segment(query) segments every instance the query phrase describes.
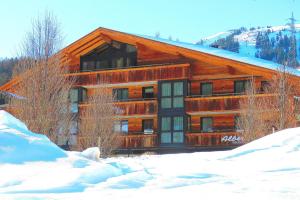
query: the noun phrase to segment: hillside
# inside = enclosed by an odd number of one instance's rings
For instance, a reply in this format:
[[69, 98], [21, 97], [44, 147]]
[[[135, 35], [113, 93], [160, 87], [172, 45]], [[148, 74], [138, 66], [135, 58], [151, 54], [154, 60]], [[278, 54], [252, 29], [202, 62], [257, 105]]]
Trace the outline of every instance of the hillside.
[[[237, 52], [244, 56], [251, 56], [255, 57], [258, 50], [262, 50], [258, 46], [257, 40], [259, 34], [264, 35], [264, 34], [268, 35], [269, 40], [271, 44], [269, 48], [275, 48], [280, 45], [284, 48], [289, 48], [291, 47], [289, 42], [286, 42], [286, 44], [277, 44], [283, 41], [278, 41], [280, 36], [284, 42], [285, 36], [290, 37], [291, 33], [290, 26], [286, 25], [280, 26], [274, 26], [251, 28], [249, 30], [245, 28], [241, 28], [222, 32], [214, 34], [210, 36], [203, 38], [197, 43], [198, 45], [218, 47], [219, 48], [225, 48], [221, 46], [215, 44], [220, 44], [220, 40], [225, 39], [232, 36], [234, 41], [239, 43], [238, 49], [232, 49], [237, 51]], [[295, 34], [296, 40], [297, 60], [300, 64], [300, 24], [295, 24]], [[271, 61], [277, 62], [276, 57]], [[283, 52], [286, 53], [288, 52]]]
[[180, 199], [190, 197], [203, 197], [209, 199], [258, 199], [286, 200], [299, 199], [300, 193], [300, 187], [298, 183], [300, 179], [300, 128], [289, 129], [275, 133], [233, 150], [220, 152], [204, 152], [185, 154], [179, 154], [144, 156], [140, 156], [128, 158], [118, 157], [107, 159], [87, 159], [94, 156], [95, 149], [90, 149], [82, 153], [78, 152], [67, 152], [60, 149], [43, 136], [30, 132], [23, 123], [4, 111], [0, 111], [0, 199], [73, 199], [117, 199], [158, 199], [163, 198]]

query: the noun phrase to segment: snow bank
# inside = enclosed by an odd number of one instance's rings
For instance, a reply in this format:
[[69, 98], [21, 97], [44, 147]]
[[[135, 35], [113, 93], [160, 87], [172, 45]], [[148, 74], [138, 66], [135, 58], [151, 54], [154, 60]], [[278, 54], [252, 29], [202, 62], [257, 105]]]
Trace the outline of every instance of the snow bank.
[[[187, 153], [165, 155], [139, 156], [127, 158], [118, 157], [93, 161], [98, 160], [99, 152], [97, 148], [90, 148], [83, 152], [64, 152], [54, 145], [46, 137], [29, 132], [24, 124], [2, 110], [0, 116], [0, 199], [62, 199], [66, 200], [81, 199], [124, 199], [158, 199], [162, 198], [181, 199], [191, 196], [193, 198], [200, 196], [209, 199], [229, 199], [234, 200], [247, 199], [297, 200], [300, 196], [300, 187], [299, 183], [300, 177], [300, 128], [289, 129], [272, 134], [231, 151]], [[26, 162], [39, 160], [41, 162]]]
[[39, 134], [33, 133], [27, 129], [26, 125], [19, 120], [14, 117], [6, 111], [1, 110], [0, 113], [0, 163], [14, 163], [19, 164], [24, 162], [35, 161], [53, 161], [58, 158], [65, 157], [66, 153], [57, 146], [50, 141], [46, 136]]
[[98, 161], [100, 158], [100, 151], [98, 147], [92, 147], [90, 148], [89, 148], [85, 150], [82, 152], [81, 153], [82, 156], [88, 159], [95, 160], [93, 161]]

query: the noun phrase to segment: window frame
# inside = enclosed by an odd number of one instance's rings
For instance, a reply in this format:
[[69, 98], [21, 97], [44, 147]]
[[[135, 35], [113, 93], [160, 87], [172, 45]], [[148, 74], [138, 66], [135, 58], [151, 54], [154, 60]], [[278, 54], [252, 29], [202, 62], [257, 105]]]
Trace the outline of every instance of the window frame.
[[[200, 84], [200, 95], [203, 96], [213, 96], [213, 83], [211, 82], [203, 82], [201, 83]], [[211, 87], [211, 93], [209, 94], [203, 94], [203, 90], [204, 92], [203, 87], [204, 86], [206, 85], [210, 85]]]
[[[114, 88], [113, 90], [113, 94], [115, 101], [125, 101], [129, 99], [129, 89], [127, 88]], [[124, 96], [124, 92], [125, 90], [127, 94], [126, 96], [128, 97], [124, 98], [123, 94]]]
[[[213, 117], [201, 117], [200, 122], [200, 126], [202, 134], [203, 133], [210, 133], [214, 131], [213, 122]], [[204, 130], [204, 126], [203, 126], [205, 118], [206, 119], [210, 119], [211, 121], [211, 126], [210, 129], [212, 130]]]
[[[152, 86], [146, 86], [148, 87], [143, 87], [142, 89], [142, 93], [143, 99], [153, 99], [154, 97], [154, 87]], [[146, 94], [146, 89], [150, 89], [148, 88], [152, 88], [153, 92], [152, 90], [152, 95], [149, 95], [149, 97], [146, 96], [147, 92]]]
[[[143, 119], [142, 122], [142, 130], [143, 134], [153, 134], [154, 132], [154, 119]], [[145, 130], [146, 122], [150, 122], [151, 120], [152, 126], [152, 127], [148, 129], [150, 130], [152, 131], [145, 131], [146, 129]]]

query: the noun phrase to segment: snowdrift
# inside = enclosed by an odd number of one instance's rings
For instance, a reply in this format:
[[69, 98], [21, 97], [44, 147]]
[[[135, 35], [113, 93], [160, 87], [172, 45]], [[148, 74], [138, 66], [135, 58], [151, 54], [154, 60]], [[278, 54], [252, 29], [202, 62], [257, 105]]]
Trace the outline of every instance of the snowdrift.
[[58, 158], [65, 157], [66, 153], [54, 144], [45, 136], [40, 134], [36, 134], [29, 131], [25, 125], [19, 120], [14, 117], [6, 111], [0, 110], [0, 163], [21, 163], [31, 161], [52, 161]]
[[44, 136], [30, 132], [23, 123], [4, 111], [0, 111], [0, 199], [90, 199], [132, 199], [152, 199], [165, 197], [175, 199], [182, 199], [188, 196], [195, 198], [200, 196], [210, 199], [255, 199], [289, 200], [300, 199], [300, 128], [288, 129], [272, 134], [231, 151], [213, 152], [205, 152], [162, 155], [142, 156], [127, 158], [118, 157], [98, 160], [98, 152], [94, 147], [83, 152], [65, 152], [51, 142]]

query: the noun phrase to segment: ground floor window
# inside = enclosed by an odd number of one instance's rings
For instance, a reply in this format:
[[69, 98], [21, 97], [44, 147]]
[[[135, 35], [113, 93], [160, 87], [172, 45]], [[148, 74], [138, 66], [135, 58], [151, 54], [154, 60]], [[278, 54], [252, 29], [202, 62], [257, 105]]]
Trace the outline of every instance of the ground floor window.
[[119, 133], [128, 134], [128, 120], [123, 120], [121, 121], [115, 122], [114, 127], [114, 131]]
[[142, 121], [142, 125], [143, 133], [146, 134], [152, 134], [153, 132], [153, 119], [146, 119]]

